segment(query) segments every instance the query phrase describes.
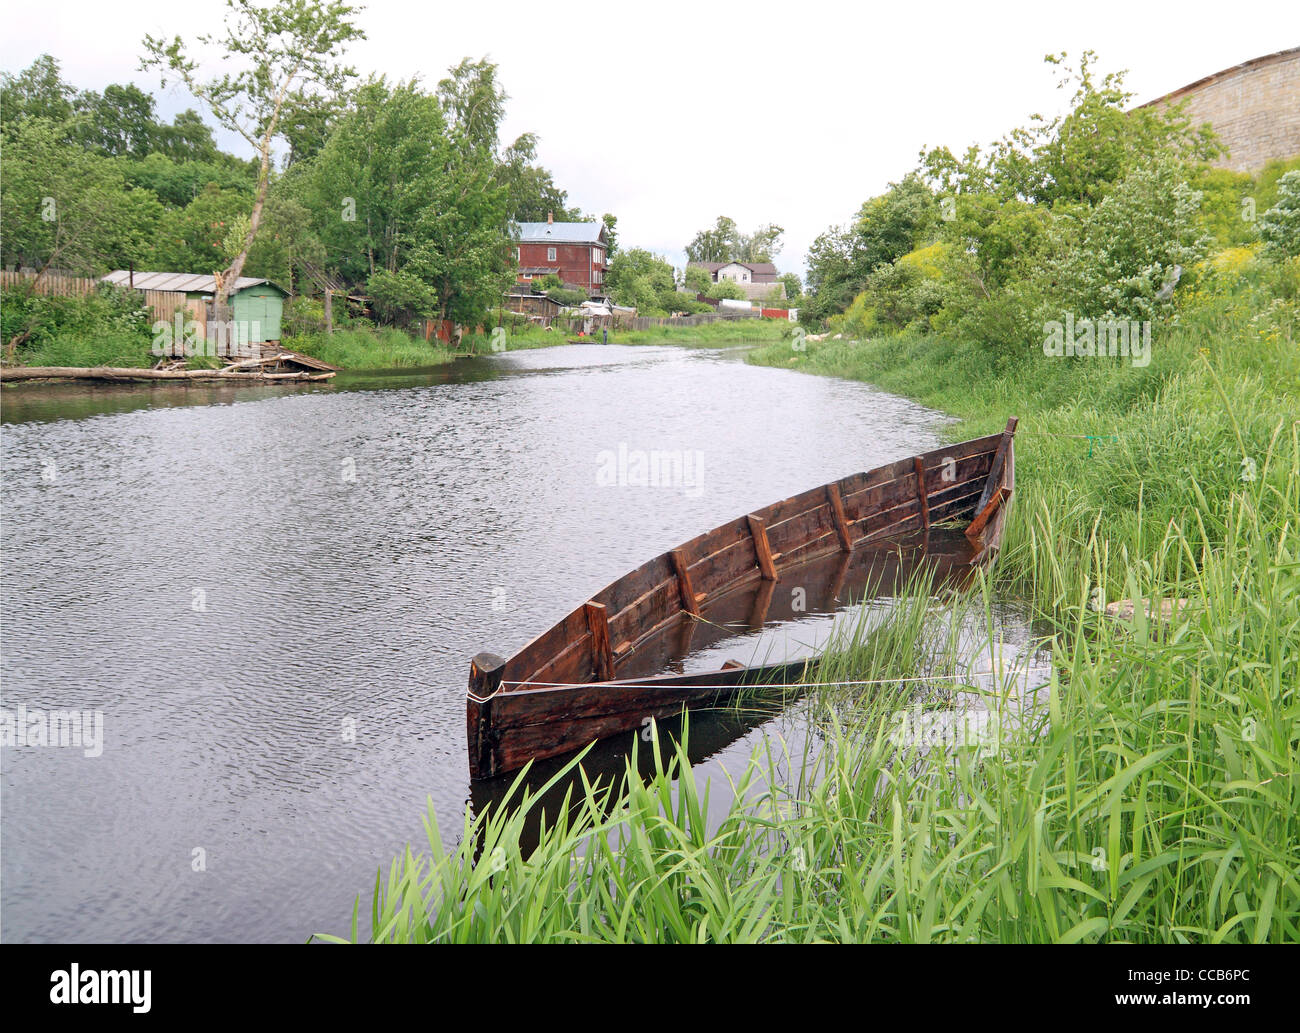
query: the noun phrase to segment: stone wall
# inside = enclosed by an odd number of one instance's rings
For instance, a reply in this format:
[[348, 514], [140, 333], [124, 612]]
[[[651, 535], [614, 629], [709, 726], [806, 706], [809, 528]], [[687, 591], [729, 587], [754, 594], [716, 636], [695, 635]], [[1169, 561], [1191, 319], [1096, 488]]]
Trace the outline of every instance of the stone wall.
[[1143, 107], [1183, 102], [1187, 114], [1196, 122], [1210, 122], [1229, 153], [1214, 163], [1220, 167], [1249, 172], [1256, 171], [1272, 159], [1289, 158], [1300, 155], [1300, 46], [1252, 60], [1209, 76], [1155, 100]]

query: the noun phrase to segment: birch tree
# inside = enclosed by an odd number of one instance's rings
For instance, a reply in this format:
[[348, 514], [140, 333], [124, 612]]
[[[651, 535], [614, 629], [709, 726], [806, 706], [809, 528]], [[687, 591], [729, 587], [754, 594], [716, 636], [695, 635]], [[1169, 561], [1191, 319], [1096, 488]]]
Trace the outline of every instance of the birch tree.
[[200, 44], [218, 47], [233, 69], [210, 78], [201, 78], [198, 63], [179, 35], [169, 42], [146, 34], [141, 69], [160, 71], [162, 86], [179, 81], [208, 108], [221, 126], [238, 134], [254, 147], [260, 160], [256, 190], [243, 243], [218, 278], [214, 308], [224, 311], [229, 294], [240, 276], [261, 223], [270, 181], [272, 143], [281, 132], [285, 103], [310, 94], [337, 95], [356, 72], [341, 62], [345, 45], [366, 36], [350, 19], [357, 9], [339, 0], [280, 0], [268, 6], [258, 6], [250, 0], [227, 0], [229, 10], [222, 32], [198, 36]]

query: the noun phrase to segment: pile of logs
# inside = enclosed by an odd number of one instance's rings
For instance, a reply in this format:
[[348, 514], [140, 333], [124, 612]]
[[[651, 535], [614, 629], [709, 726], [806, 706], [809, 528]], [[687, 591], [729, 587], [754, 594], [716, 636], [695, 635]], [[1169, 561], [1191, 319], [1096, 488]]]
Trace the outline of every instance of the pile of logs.
[[47, 379], [79, 379], [117, 381], [142, 381], [163, 380], [182, 381], [289, 382], [319, 381], [334, 378], [339, 368], [300, 353], [278, 349], [266, 355], [229, 362], [223, 369], [186, 369], [184, 359], [164, 359], [152, 368], [102, 367], [0, 367], [0, 382]]

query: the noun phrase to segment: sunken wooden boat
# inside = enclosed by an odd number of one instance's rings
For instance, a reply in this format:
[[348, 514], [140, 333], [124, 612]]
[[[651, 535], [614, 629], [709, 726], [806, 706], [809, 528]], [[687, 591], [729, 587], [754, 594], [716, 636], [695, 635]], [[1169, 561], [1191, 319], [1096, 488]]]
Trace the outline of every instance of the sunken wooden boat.
[[759, 597], [769, 599], [778, 581], [801, 585], [800, 575], [840, 552], [839, 577], [851, 557], [945, 524], [964, 523], [973, 563], [982, 562], [999, 547], [1014, 482], [1014, 438], [1017, 421], [1013, 416], [1001, 433], [954, 444], [837, 480], [730, 521], [654, 559], [618, 579], [509, 658], [481, 652], [472, 660], [467, 699], [467, 738], [471, 778], [486, 779], [513, 771], [531, 761], [565, 755], [603, 738], [644, 728], [650, 719], [665, 719], [691, 707], [710, 706], [748, 687], [794, 685], [806, 674], [808, 659], [751, 666], [731, 662], [715, 672], [661, 674], [664, 639], [725, 613], [729, 597], [760, 583]]

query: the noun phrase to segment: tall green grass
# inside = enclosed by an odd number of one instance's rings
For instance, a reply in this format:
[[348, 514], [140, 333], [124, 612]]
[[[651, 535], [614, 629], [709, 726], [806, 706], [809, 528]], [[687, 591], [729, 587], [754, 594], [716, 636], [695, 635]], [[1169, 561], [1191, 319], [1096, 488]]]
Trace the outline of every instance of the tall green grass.
[[102, 366], [126, 368], [142, 368], [152, 366], [158, 360], [151, 350], [151, 340], [136, 333], [114, 330], [106, 330], [89, 333], [80, 331], [58, 332], [21, 350], [21, 358], [24, 365], [44, 367], [73, 367], [82, 368]]
[[[353, 924], [351, 939], [481, 941], [1279, 942], [1300, 939], [1300, 363], [1290, 318], [1245, 282], [1205, 298], [1157, 335], [1150, 367], [1021, 360], [997, 362], [963, 345], [931, 338], [813, 344], [798, 354], [785, 342], [757, 352], [758, 361], [865, 379], [965, 417], [953, 437], [987, 434], [1017, 413], [1017, 492], [999, 562], [967, 595], [937, 603], [926, 582], [910, 583], [883, 624], [864, 620], [831, 646], [810, 681], [861, 685], [811, 689], [807, 705], [822, 749], [789, 757], [770, 738], [739, 777], [721, 818], [709, 819], [702, 779], [668, 743], [652, 777], [599, 787], [583, 779], [578, 815], [550, 819], [535, 851], [520, 850], [521, 831], [543, 819], [519, 780], [517, 804], [466, 820], [457, 845], [444, 843], [431, 816], [427, 854], [406, 853], [374, 887], [369, 930]], [[1010, 593], [1030, 608], [1050, 659], [1039, 694], [962, 677], [968, 655], [955, 636], [962, 620], [984, 621], [994, 642], [994, 600]], [[990, 717], [977, 739], [916, 736], [898, 718], [910, 710], [938, 716], [973, 705]], [[1137, 602], [1133, 621], [1114, 620], [1101, 607], [1122, 598]], [[1180, 603], [1169, 621], [1153, 617], [1167, 599]]]
[[[1170, 624], [1146, 619], [1142, 606], [1131, 623], [1113, 621], [1085, 605], [1087, 580], [1075, 584], [1081, 598], [1049, 632], [1052, 666], [1038, 699], [1010, 701], [1007, 693], [985, 693], [995, 717], [983, 739], [925, 742], [899, 735], [899, 714], [905, 707], [947, 708], [962, 685], [943, 680], [919, 696], [912, 685], [814, 700], [824, 713], [825, 747], [811, 759], [782, 757], [780, 743], [756, 750], [721, 819], [708, 819], [708, 787], [687, 764], [685, 747], [666, 746], [649, 780], [630, 774], [618, 789], [583, 782], [576, 818], [563, 808], [533, 853], [519, 849], [525, 826], [542, 820], [520, 776], [512, 805], [466, 820], [457, 846], [446, 845], [430, 812], [426, 855], [404, 854], [375, 885], [368, 930], [354, 917], [351, 938], [387, 941], [493, 941], [1282, 942], [1300, 938], [1300, 434], [1293, 426], [1263, 458], [1273, 475], [1231, 493], [1216, 547], [1200, 545], [1203, 530], [1168, 527], [1155, 545], [1186, 558], [1173, 577], [1140, 563], [1127, 565], [1124, 583], [1136, 599], [1177, 597], [1191, 602]], [[951, 622], [920, 581], [904, 593], [890, 621], [849, 634], [815, 673], [818, 682], [952, 669]], [[993, 598], [979, 586], [958, 605], [988, 611]]]
[[725, 347], [737, 344], [774, 343], [791, 337], [793, 325], [786, 321], [770, 319], [745, 319], [704, 323], [697, 326], [666, 326], [637, 331], [620, 330], [610, 336], [610, 343], [669, 345], [704, 347]]
[[283, 339], [285, 347], [297, 350], [347, 370], [405, 368], [438, 365], [451, 361], [452, 355], [440, 341], [427, 342], [396, 329], [341, 329], [331, 333], [302, 333]]

